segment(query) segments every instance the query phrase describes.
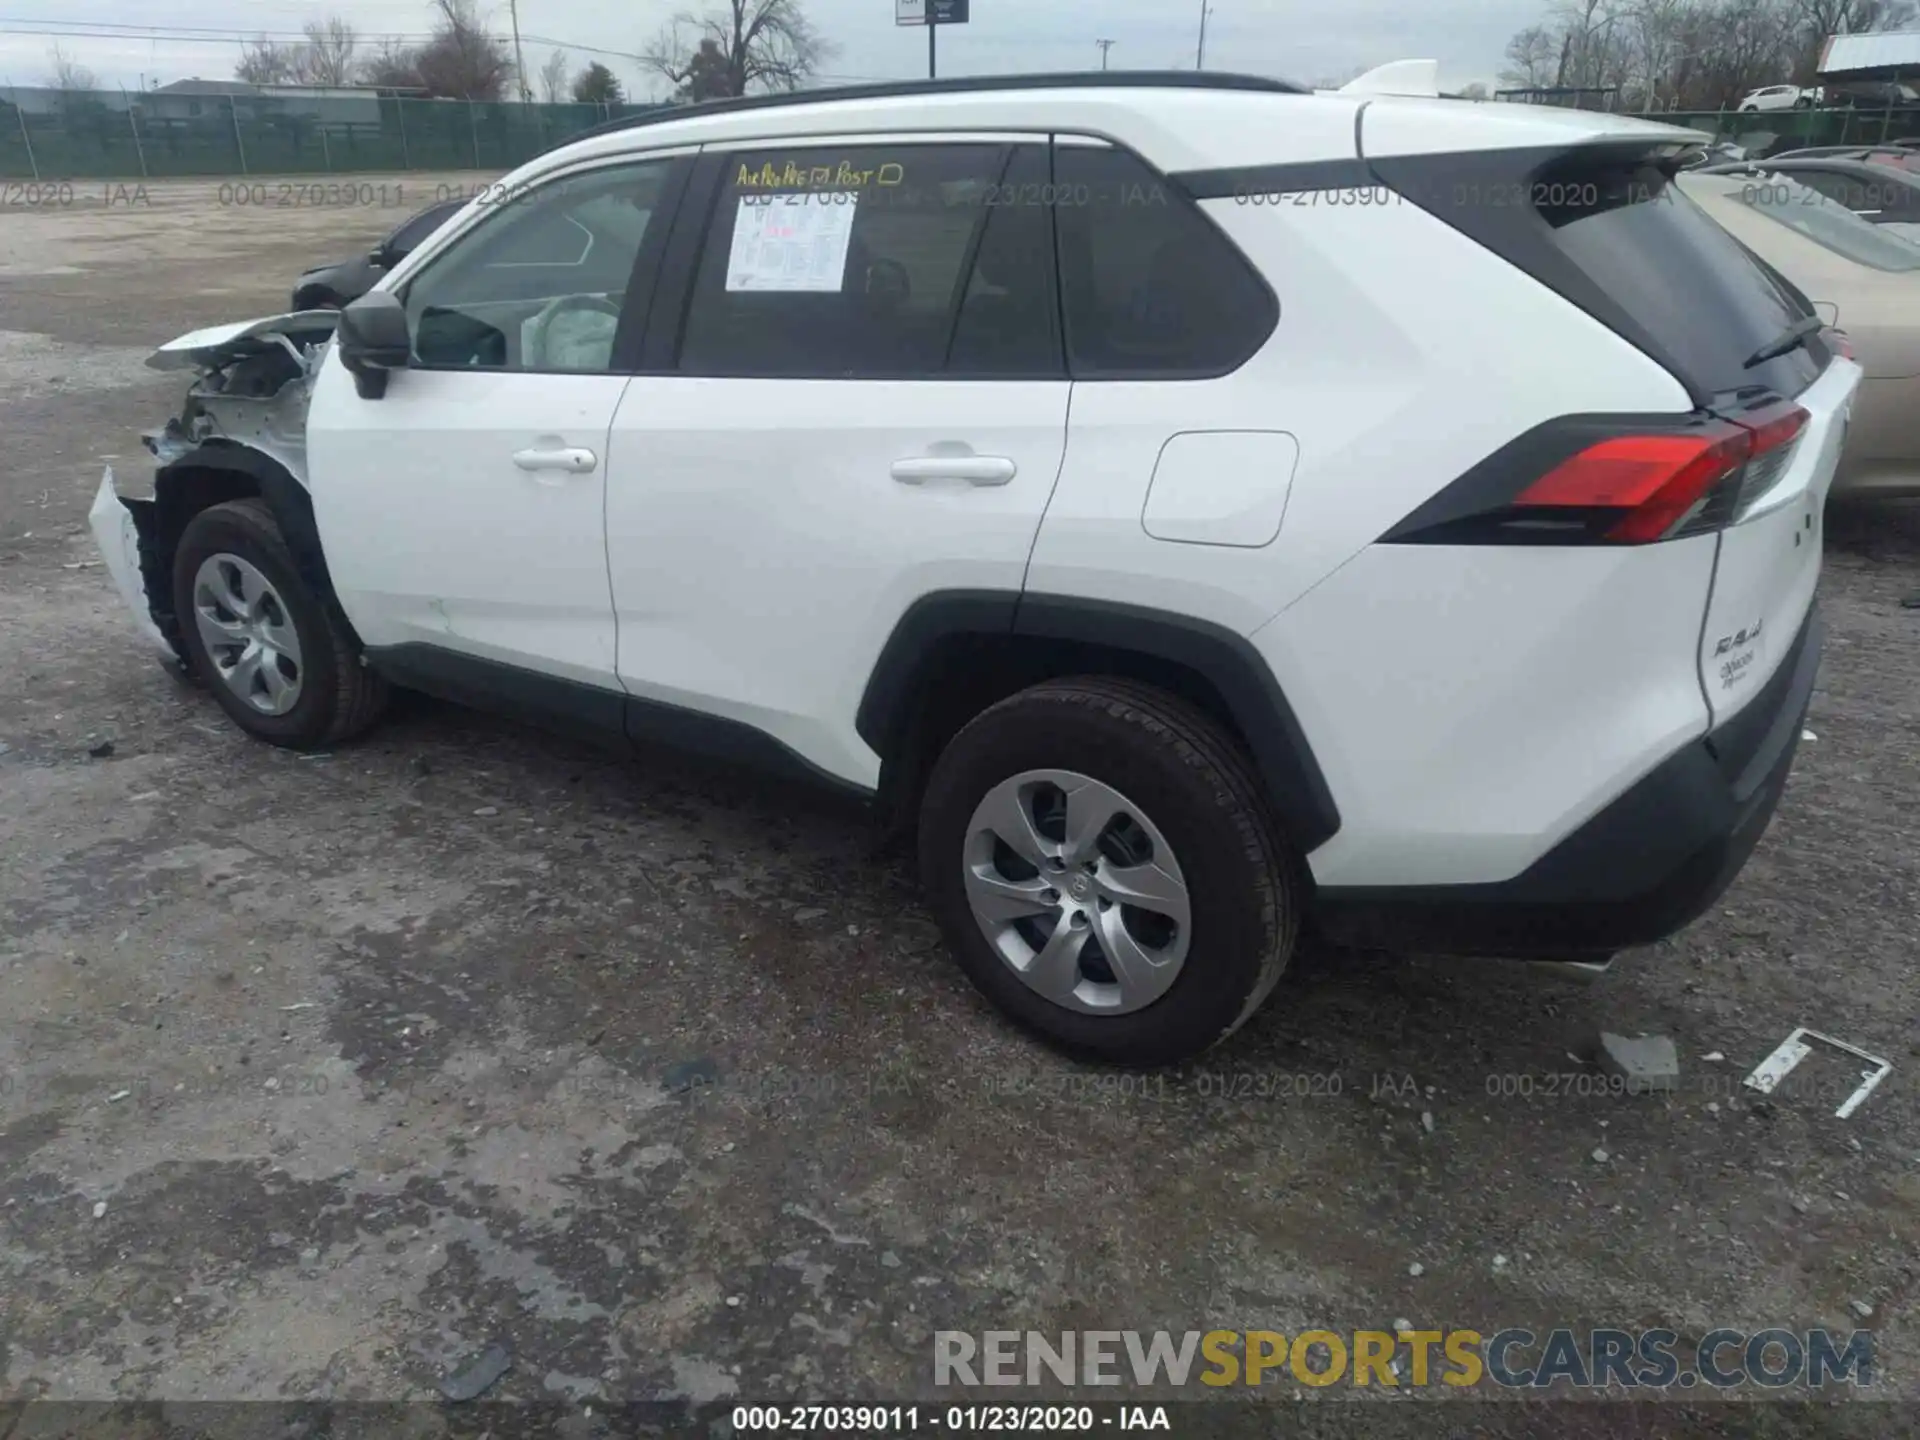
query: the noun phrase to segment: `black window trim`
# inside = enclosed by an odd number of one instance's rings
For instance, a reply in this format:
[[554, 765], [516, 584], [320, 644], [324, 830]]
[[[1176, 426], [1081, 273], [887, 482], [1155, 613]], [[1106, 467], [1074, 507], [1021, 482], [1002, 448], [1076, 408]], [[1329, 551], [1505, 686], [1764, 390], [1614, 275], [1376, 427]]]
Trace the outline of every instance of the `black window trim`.
[[[794, 148], [892, 146], [1000, 147], [1002, 153], [992, 173], [1003, 176], [1025, 147], [1051, 153], [1049, 133], [1011, 132], [1002, 127], [980, 132], [958, 132], [949, 126], [922, 132], [903, 130], [849, 132], [844, 135], [758, 136], [715, 142], [703, 148], [684, 197], [665, 259], [636, 375], [696, 379], [869, 384], [929, 382], [982, 385], [1037, 382], [1068, 383], [1063, 332], [1055, 326], [1058, 365], [1051, 370], [1026, 372], [958, 373], [948, 370], [858, 375], [788, 375], [680, 369], [680, 364], [700, 264], [721, 214], [720, 204], [730, 166], [739, 156], [794, 144]], [[984, 214], [970, 241], [956, 293], [962, 301], [990, 216]], [[1060, 305], [1057, 229], [1048, 210], [1056, 262], [1048, 281], [1056, 308]], [[950, 354], [960, 305], [953, 301], [946, 352]], [[970, 138], [980, 135], [1008, 136], [1015, 133], [1026, 135], [1022, 140]]]
[[[528, 195], [549, 184], [600, 171], [664, 162], [670, 165], [659, 198], [630, 271], [607, 369], [598, 370], [549, 367], [488, 367], [422, 363], [416, 356], [407, 367], [412, 371], [488, 375], [548, 375], [587, 378], [641, 374], [623, 363], [639, 346], [639, 334], [656, 290], [669, 236], [677, 220], [691, 174], [700, 157], [696, 151], [679, 147], [665, 152], [640, 152], [602, 157], [541, 176]], [[404, 305], [409, 290], [466, 237], [472, 235], [485, 223], [484, 217], [463, 228], [408, 276], [396, 293]], [[650, 300], [646, 311], [635, 312], [635, 299], [644, 287]], [[426, 239], [438, 238], [440, 231], [436, 228]]]

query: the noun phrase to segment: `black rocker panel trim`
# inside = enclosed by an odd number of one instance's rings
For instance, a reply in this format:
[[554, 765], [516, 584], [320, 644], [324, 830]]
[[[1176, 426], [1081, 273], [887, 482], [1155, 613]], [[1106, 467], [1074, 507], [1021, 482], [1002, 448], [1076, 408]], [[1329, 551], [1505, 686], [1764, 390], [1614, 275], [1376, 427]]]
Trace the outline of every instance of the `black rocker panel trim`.
[[392, 683], [549, 730], [617, 748], [661, 746], [800, 781], [860, 799], [870, 799], [872, 791], [824, 772], [769, 734], [743, 723], [426, 644], [410, 643], [367, 650], [367, 663]]

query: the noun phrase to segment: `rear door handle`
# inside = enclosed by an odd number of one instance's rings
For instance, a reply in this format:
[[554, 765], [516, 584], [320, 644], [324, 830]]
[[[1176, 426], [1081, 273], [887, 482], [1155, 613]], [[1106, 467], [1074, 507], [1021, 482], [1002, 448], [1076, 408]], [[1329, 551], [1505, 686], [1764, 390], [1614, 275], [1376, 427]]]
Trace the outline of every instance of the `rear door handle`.
[[942, 455], [906, 458], [894, 461], [891, 467], [892, 478], [904, 484], [919, 485], [931, 480], [959, 480], [975, 486], [998, 486], [1008, 484], [1017, 475], [1017, 465], [1011, 458], [996, 456], [964, 455]]
[[555, 471], [576, 475], [591, 473], [597, 467], [597, 456], [590, 450], [578, 447], [549, 449], [529, 448], [517, 451], [511, 456], [516, 466], [528, 472]]

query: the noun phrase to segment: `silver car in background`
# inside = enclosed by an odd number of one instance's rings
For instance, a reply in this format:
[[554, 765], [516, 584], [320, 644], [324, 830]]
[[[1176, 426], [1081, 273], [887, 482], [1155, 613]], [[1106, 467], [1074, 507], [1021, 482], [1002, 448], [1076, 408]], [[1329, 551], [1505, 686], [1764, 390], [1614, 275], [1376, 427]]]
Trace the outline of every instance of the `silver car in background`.
[[1829, 323], [1844, 332], [1866, 374], [1854, 401], [1852, 425], [1832, 493], [1837, 496], [1920, 496], [1920, 248], [1787, 176], [1761, 169], [1736, 176], [1683, 172], [1677, 185], [1726, 229], [1812, 299]]

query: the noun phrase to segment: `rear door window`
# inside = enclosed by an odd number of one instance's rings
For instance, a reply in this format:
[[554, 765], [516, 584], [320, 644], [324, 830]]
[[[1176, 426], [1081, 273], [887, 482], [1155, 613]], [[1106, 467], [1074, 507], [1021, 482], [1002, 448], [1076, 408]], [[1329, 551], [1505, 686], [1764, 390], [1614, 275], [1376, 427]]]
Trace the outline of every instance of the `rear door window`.
[[724, 156], [725, 179], [697, 267], [678, 363], [681, 373], [720, 376], [806, 378], [1059, 378], [1063, 368], [1056, 334], [1050, 215], [1041, 201], [1045, 148], [991, 144], [862, 145], [737, 153]]

